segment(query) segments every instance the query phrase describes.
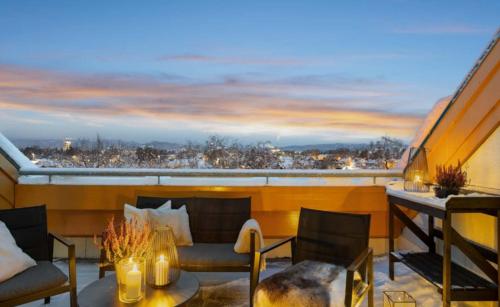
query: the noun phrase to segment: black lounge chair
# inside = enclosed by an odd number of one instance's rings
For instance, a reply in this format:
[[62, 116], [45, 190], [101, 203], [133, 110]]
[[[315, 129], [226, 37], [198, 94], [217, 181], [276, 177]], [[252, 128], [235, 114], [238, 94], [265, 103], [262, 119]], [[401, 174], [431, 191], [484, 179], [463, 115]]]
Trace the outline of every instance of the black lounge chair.
[[[256, 232], [250, 231], [250, 252], [245, 254], [234, 253], [234, 247], [243, 224], [251, 217], [251, 198], [219, 198], [197, 197], [179, 198], [138, 196], [136, 206], [141, 209], [150, 208], [157, 208], [169, 200], [172, 202], [172, 208], [177, 209], [185, 205], [189, 216], [190, 229], [194, 245], [178, 247], [179, 257], [181, 268], [187, 271], [210, 272], [250, 272], [250, 280], [254, 280], [253, 275], [259, 271], [255, 266], [254, 260], [256, 237]], [[114, 271], [113, 265], [107, 263], [105, 252], [101, 250], [99, 278], [104, 277], [106, 271]], [[252, 283], [250, 289], [250, 294], [253, 294], [256, 284]]]
[[[37, 206], [33, 207], [0, 210], [0, 220], [4, 222], [20, 248], [37, 262], [37, 265], [22, 272], [1, 283], [0, 284], [0, 306], [13, 306], [22, 304], [36, 300], [44, 299], [46, 304], [50, 302], [50, 296], [56, 295], [66, 292], [70, 292], [70, 307], [77, 307], [76, 272], [75, 246], [62, 237], [54, 234], [48, 233], [47, 229], [46, 206]], [[52, 263], [53, 253], [53, 245], [55, 239], [68, 248], [69, 268], [69, 278]]]
[[[345, 267], [347, 271], [346, 278], [346, 291], [344, 301], [345, 306], [357, 306], [368, 294], [368, 306], [373, 306], [373, 254], [372, 249], [368, 247], [370, 223], [370, 215], [366, 215], [332, 212], [301, 208], [297, 236], [287, 238], [262, 249], [256, 255], [256, 263], [260, 263], [260, 256], [286, 243], [291, 241], [292, 255], [292, 263], [296, 264], [305, 260], [309, 260], [329, 263]], [[357, 298], [353, 298], [353, 290], [356, 286], [354, 276], [356, 271], [361, 275], [361, 279], [364, 284], [363, 291]], [[258, 283], [259, 277], [258, 270], [255, 271], [253, 283]], [[258, 268], [259, 264], [253, 267]]]

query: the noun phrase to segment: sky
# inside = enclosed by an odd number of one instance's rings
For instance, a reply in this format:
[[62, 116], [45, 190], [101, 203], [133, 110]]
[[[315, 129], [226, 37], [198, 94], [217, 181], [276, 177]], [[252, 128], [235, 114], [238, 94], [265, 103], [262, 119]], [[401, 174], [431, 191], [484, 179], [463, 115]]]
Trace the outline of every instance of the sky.
[[500, 1], [236, 1], [0, 1], [0, 132], [12, 139], [92, 138], [98, 133], [104, 138], [136, 141], [203, 142], [210, 134], [236, 138], [243, 143], [270, 141], [277, 145], [297, 145], [342, 142], [366, 142], [384, 135], [410, 141], [427, 114], [438, 100], [452, 95], [493, 37], [499, 26]]

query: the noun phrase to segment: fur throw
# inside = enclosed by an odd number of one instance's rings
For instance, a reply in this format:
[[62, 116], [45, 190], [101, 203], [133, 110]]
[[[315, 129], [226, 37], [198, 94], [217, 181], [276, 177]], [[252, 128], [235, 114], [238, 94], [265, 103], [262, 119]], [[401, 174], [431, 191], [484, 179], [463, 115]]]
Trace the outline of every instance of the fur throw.
[[335, 306], [344, 306], [346, 278], [346, 269], [332, 264], [305, 260], [265, 279], [257, 286], [254, 297], [254, 306], [259, 307], [289, 307], [308, 306], [312, 307]]

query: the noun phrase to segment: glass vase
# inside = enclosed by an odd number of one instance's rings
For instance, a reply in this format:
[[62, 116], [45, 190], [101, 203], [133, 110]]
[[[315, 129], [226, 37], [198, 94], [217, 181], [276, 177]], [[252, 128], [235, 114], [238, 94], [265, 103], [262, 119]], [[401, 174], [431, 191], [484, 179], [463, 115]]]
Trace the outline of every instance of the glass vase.
[[146, 269], [146, 262], [144, 257], [132, 257], [123, 259], [115, 263], [116, 278], [118, 287], [119, 296], [119, 300], [124, 303], [132, 303], [140, 301], [144, 296], [145, 291]]
[[404, 291], [385, 291], [383, 292], [384, 298], [384, 302], [383, 306], [386, 307], [414, 307], [416, 306], [416, 302], [414, 298], [406, 292]]
[[165, 287], [172, 283], [174, 283], [180, 278], [180, 268], [174, 234], [170, 227], [166, 226], [167, 227], [158, 227], [154, 229], [152, 242], [147, 259], [147, 282], [151, 287], [158, 288]]

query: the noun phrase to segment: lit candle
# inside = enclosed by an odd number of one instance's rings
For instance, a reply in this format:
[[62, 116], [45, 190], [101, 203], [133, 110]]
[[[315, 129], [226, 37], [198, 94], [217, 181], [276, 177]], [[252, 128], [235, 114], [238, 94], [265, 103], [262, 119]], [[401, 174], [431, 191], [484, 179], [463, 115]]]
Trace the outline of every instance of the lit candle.
[[142, 275], [141, 271], [138, 270], [137, 266], [134, 262], [132, 270], [128, 271], [126, 275], [126, 297], [131, 300], [139, 298], [141, 295], [141, 287]]
[[418, 174], [414, 176], [414, 182], [417, 183], [422, 183], [422, 179], [420, 175], [419, 176]]
[[162, 286], [167, 285], [168, 281], [169, 261], [165, 260], [164, 255], [160, 255], [159, 259], [155, 264], [155, 285], [158, 286]]

